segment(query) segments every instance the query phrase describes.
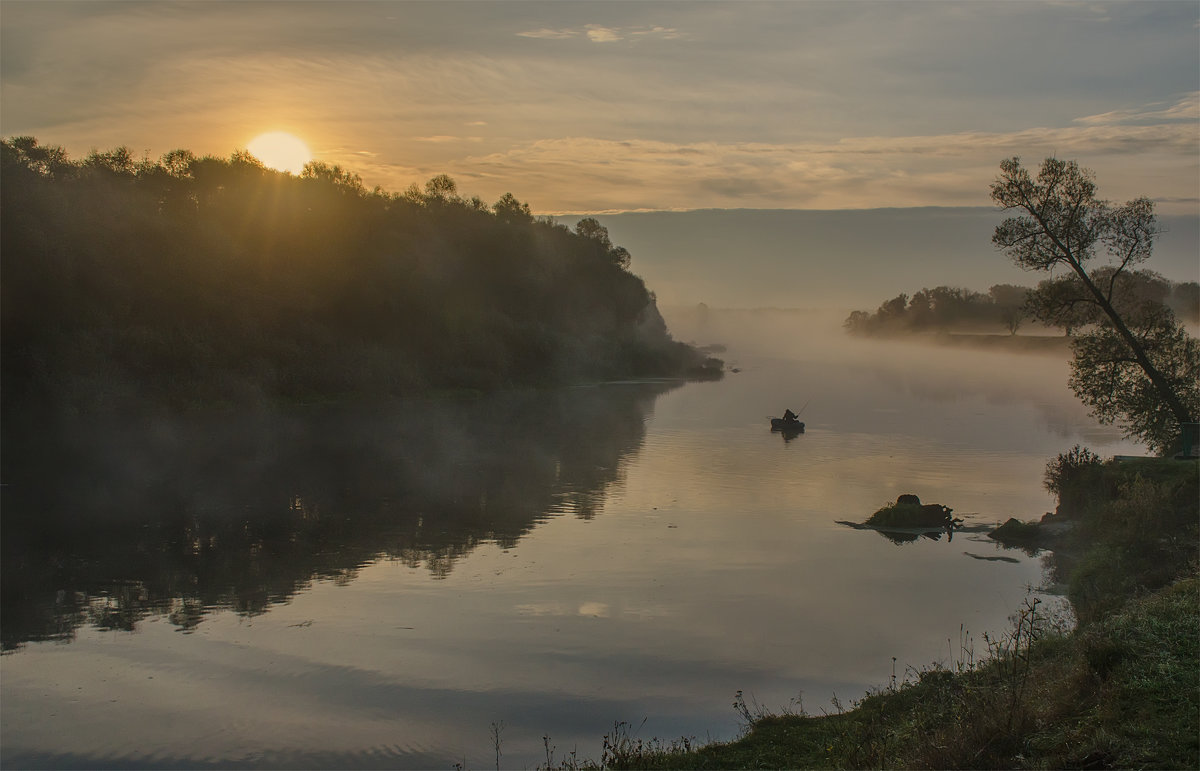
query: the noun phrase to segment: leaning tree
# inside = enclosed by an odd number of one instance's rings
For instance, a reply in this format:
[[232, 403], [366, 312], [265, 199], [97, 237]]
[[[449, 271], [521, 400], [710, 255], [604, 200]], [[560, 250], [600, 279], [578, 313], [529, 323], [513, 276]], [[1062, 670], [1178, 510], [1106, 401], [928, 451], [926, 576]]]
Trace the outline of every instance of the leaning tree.
[[[1093, 173], [1071, 161], [1047, 158], [1035, 179], [1016, 157], [1001, 162], [1001, 173], [991, 187], [991, 197], [1002, 209], [1017, 212], [996, 228], [992, 241], [1023, 269], [1052, 272], [1065, 267], [1067, 276], [1039, 287], [1029, 305], [1043, 319], [1068, 311], [1076, 313], [1080, 305], [1090, 307], [1097, 326], [1074, 341], [1071, 387], [1102, 422], [1121, 422], [1129, 436], [1139, 437], [1155, 450], [1165, 452], [1178, 441], [1180, 425], [1195, 422], [1200, 405], [1200, 347], [1161, 303], [1131, 303], [1119, 296], [1137, 266], [1150, 258], [1157, 233], [1153, 202], [1142, 196], [1117, 207], [1097, 198]], [[1109, 261], [1091, 266], [1101, 248]], [[1076, 289], [1063, 291], [1067, 284]]]

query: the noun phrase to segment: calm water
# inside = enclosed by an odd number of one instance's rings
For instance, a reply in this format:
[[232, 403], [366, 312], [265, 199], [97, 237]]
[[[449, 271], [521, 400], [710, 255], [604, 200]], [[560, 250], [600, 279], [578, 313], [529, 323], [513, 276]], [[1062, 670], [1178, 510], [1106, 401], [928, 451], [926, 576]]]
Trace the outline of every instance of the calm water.
[[[641, 737], [733, 738], [740, 728], [731, 703], [737, 689], [776, 710], [798, 696], [812, 713], [851, 700], [899, 673], [956, 656], [962, 627], [972, 638], [1007, 627], [1007, 618], [1043, 579], [1040, 561], [971, 533], [902, 543], [836, 523], [862, 519], [903, 492], [950, 506], [971, 525], [1037, 517], [1053, 505], [1040, 483], [1046, 459], [1080, 441], [1105, 455], [1140, 451], [1090, 420], [1066, 389], [1066, 362], [1051, 356], [1015, 356], [850, 340], [824, 320], [781, 315], [709, 318], [678, 337], [728, 341], [727, 363], [742, 370], [712, 384], [629, 383], [453, 401], [417, 401], [385, 407], [181, 419], [76, 430], [69, 448], [5, 448], [1, 761], [5, 767], [66, 766], [495, 767], [491, 725], [499, 727], [503, 767], [533, 767], [544, 760], [543, 735], [558, 749], [598, 759], [601, 737], [617, 720], [633, 723]], [[768, 430], [766, 417], [805, 405], [806, 433], [789, 441]]]

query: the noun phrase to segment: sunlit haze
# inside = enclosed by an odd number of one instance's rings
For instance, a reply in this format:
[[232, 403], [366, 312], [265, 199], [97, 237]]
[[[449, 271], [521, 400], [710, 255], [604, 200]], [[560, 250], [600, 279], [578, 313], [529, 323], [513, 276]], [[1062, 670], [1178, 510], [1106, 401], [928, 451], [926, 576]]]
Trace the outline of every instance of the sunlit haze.
[[0, 768], [741, 768], [749, 764], [783, 768], [1195, 768], [1200, 579], [1200, 2], [1196, 0], [238, 0], [0, 0], [0, 441]]
[[509, 191], [541, 213], [728, 208], [842, 209], [921, 206], [985, 206], [999, 159], [1018, 154], [1032, 163], [1054, 153], [1096, 170], [1107, 198], [1152, 196], [1162, 212], [1194, 214], [1197, 207], [1200, 65], [1196, 2], [952, 3], [515, 3], [4, 3], [0, 53], [0, 133], [61, 145], [76, 156], [121, 145], [154, 158], [177, 147], [225, 157], [271, 126], [285, 125], [309, 142], [314, 158], [359, 173], [365, 184], [398, 191], [444, 172], [457, 180], [462, 191], [490, 202]]
[[305, 143], [297, 137], [289, 133], [276, 131], [262, 134], [251, 140], [247, 146], [248, 151], [270, 168], [295, 174], [300, 173], [308, 162], [312, 160], [311, 152]]

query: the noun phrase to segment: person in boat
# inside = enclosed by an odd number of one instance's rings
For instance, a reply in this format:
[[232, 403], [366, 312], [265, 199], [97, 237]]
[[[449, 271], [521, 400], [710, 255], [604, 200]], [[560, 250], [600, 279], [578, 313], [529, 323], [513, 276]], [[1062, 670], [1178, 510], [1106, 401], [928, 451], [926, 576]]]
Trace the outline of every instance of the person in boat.
[[798, 421], [798, 416], [793, 412], [789, 409], [786, 409], [782, 419], [786, 422], [793, 423]]

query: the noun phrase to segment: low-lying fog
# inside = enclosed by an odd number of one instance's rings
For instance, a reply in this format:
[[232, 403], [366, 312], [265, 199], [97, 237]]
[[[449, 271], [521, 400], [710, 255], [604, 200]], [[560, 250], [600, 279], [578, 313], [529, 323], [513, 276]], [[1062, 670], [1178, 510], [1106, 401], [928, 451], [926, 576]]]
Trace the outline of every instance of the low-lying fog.
[[[873, 310], [883, 301], [902, 292], [912, 293], [922, 288], [945, 285], [985, 292], [993, 284], [1004, 283], [1032, 286], [1047, 275], [1019, 270], [990, 242], [995, 228], [1007, 215], [994, 207], [924, 207], [829, 211], [769, 210], [712, 210], [669, 212], [632, 212], [598, 216], [614, 242], [632, 252], [632, 268], [658, 296], [661, 306], [705, 303], [713, 307], [817, 307]], [[1154, 254], [1143, 266], [1175, 282], [1200, 281], [1200, 217], [1193, 215], [1160, 215]], [[573, 226], [580, 217], [563, 217], [559, 220]]]
[[[794, 410], [811, 401], [805, 420], [836, 426], [838, 430], [880, 431], [883, 424], [894, 424], [915, 436], [945, 434], [973, 430], [971, 399], [1034, 410], [1047, 430], [1067, 445], [1056, 449], [1041, 446], [1019, 422], [977, 428], [993, 434], [1011, 432], [1008, 444], [1014, 449], [1060, 452], [1076, 442], [1118, 443], [1119, 452], [1144, 452], [1140, 446], [1119, 439], [1119, 431], [1110, 426], [1100, 426], [1068, 388], [1070, 352], [1067, 346], [1016, 354], [994, 348], [939, 344], [933, 336], [866, 338], [847, 334], [841, 326], [848, 312], [798, 309], [715, 309], [693, 306], [663, 308], [663, 314], [675, 339], [716, 347], [714, 355], [724, 359], [728, 377], [789, 361], [797, 363], [794, 369], [780, 369], [779, 394], [762, 394], [763, 403], [778, 415], [788, 406]], [[1044, 336], [1045, 330], [1029, 330], [1030, 334]]]

